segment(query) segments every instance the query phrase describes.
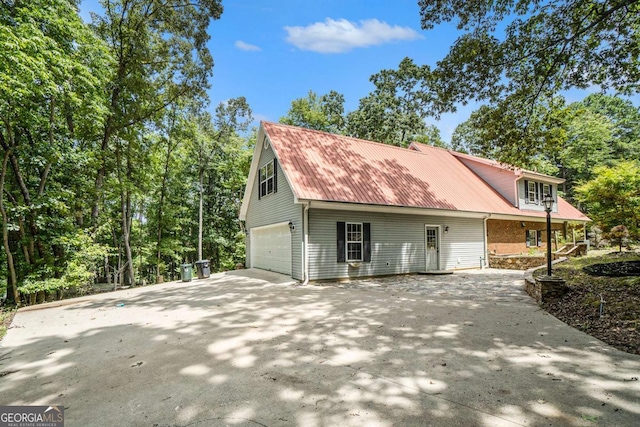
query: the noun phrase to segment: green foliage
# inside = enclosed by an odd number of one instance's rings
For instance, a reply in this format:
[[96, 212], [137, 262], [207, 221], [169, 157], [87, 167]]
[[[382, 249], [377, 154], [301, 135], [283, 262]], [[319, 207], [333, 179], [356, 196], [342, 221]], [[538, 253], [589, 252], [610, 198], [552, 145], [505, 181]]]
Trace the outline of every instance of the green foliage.
[[[184, 258], [193, 258], [198, 241], [198, 200], [204, 199], [204, 247], [217, 269], [232, 268], [234, 261], [244, 259], [237, 213], [249, 167], [253, 135], [245, 135], [252, 115], [244, 97], [234, 98], [217, 107], [214, 118], [203, 112], [207, 105], [206, 91], [214, 62], [207, 47], [209, 22], [219, 18], [222, 8], [219, 0], [196, 0], [142, 1], [102, 0], [103, 13], [94, 15], [89, 26], [78, 16], [76, 1], [20, 1], [5, 2], [0, 10], [0, 133], [0, 154], [7, 159], [1, 195], [8, 250], [0, 254], [0, 280], [3, 284], [11, 276], [10, 290], [18, 289], [28, 302], [35, 302], [33, 295], [67, 289], [84, 291], [98, 279], [136, 284], [163, 274], [172, 275]], [[8, 272], [10, 252], [15, 274]]]
[[419, 136], [428, 135], [431, 131], [426, 127], [425, 118], [432, 112], [427, 108], [433, 101], [432, 94], [429, 90], [429, 69], [425, 66], [418, 66], [410, 58], [406, 58], [401, 61], [398, 70], [383, 70], [371, 76], [370, 80], [375, 86], [375, 91], [360, 100], [358, 109], [347, 114], [347, 134], [356, 137], [398, 146], [405, 146]]
[[[524, 107], [536, 105], [540, 97], [547, 98], [560, 90], [597, 86], [620, 93], [630, 94], [638, 91], [640, 78], [638, 59], [640, 34], [637, 19], [640, 5], [634, 0], [620, 0], [605, 2], [555, 0], [547, 2], [531, 1], [470, 2], [462, 0], [452, 0], [437, 2], [419, 0], [422, 29], [430, 29], [441, 23], [454, 21], [458, 29], [464, 32], [453, 45], [450, 51], [433, 72], [435, 91], [440, 95], [436, 104], [440, 110], [451, 109], [454, 104], [474, 99], [499, 104], [516, 97]], [[524, 108], [526, 115], [532, 108]]]
[[450, 148], [450, 145], [445, 142], [442, 138], [438, 127], [434, 125], [427, 125], [421, 135], [417, 135], [411, 140], [418, 142], [429, 145], [442, 148]]
[[619, 251], [622, 252], [622, 247], [626, 242], [629, 236], [629, 230], [623, 225], [619, 225], [611, 228], [611, 230], [607, 233], [606, 237], [613, 243], [619, 246]]
[[307, 98], [299, 98], [292, 101], [291, 106], [286, 116], [280, 118], [281, 123], [322, 131], [339, 134], [344, 131], [346, 124], [346, 120], [344, 114], [344, 96], [336, 91], [332, 91], [319, 97], [315, 92], [309, 91]]
[[622, 161], [611, 167], [605, 166], [599, 166], [593, 169], [593, 178], [576, 188], [576, 198], [584, 205], [587, 213], [602, 230], [610, 230], [617, 225], [625, 225], [631, 238], [636, 239], [640, 238], [640, 163], [636, 161]]

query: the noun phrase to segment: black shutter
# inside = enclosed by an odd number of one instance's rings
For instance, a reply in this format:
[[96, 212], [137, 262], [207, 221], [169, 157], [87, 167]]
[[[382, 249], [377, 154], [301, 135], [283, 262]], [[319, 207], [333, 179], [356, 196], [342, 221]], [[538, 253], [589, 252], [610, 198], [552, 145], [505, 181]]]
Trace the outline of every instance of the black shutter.
[[371, 262], [371, 244], [370, 227], [370, 223], [363, 223], [363, 262]]
[[553, 185], [549, 184], [549, 194], [553, 199], [553, 191], [552, 186]]
[[[537, 246], [541, 246], [542, 244], [542, 232], [541, 230], [537, 230]], [[547, 243], [548, 245], [548, 242]]]
[[258, 183], [258, 197], [260, 201], [262, 195], [261, 182], [261, 168], [259, 168], [258, 171], [257, 181]]
[[342, 263], [346, 262], [345, 244], [346, 232], [346, 222], [337, 222], [337, 262]]
[[528, 230], [525, 230], [525, 237], [526, 247], [530, 247], [529, 232]]
[[529, 203], [529, 193], [528, 180], [526, 180], [524, 181], [525, 191], [524, 190], [525, 197], [525, 203]]
[[276, 193], [277, 191], [277, 161], [275, 158], [273, 161], [273, 169], [274, 173], [273, 180], [273, 193]]

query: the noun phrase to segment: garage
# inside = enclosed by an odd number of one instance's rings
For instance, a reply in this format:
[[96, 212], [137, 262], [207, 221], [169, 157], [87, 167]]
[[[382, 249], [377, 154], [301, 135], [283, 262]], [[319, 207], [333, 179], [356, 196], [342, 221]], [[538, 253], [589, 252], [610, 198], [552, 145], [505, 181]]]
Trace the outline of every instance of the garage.
[[287, 222], [267, 226], [251, 228], [250, 233], [251, 267], [277, 272], [291, 276], [291, 233]]

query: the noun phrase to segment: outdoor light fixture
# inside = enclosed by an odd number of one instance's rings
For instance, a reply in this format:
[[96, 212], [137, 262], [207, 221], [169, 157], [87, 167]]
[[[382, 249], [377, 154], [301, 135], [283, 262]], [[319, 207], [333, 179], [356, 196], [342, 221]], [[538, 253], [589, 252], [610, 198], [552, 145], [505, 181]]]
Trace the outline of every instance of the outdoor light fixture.
[[525, 222], [521, 222], [521, 226], [524, 228], [526, 226]]
[[295, 229], [295, 224], [294, 226], [293, 222], [290, 221], [288, 224], [290, 230], [292, 233]]
[[543, 202], [547, 216], [547, 269], [547, 276], [551, 277], [552, 273], [551, 247], [551, 213], [554, 201], [551, 195], [548, 194], [544, 196]]
[[445, 226], [444, 231], [445, 234], [447, 234], [449, 230], [449, 226]]

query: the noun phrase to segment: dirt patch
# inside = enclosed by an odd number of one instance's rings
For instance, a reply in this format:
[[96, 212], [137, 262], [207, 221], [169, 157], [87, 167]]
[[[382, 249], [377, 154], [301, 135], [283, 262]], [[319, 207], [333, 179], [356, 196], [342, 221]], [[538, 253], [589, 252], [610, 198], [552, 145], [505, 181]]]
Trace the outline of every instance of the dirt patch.
[[[543, 307], [560, 320], [613, 346], [618, 349], [633, 354], [640, 354], [640, 277], [628, 274], [629, 267], [640, 263], [640, 254], [630, 254], [573, 260], [555, 268], [554, 274], [565, 279], [570, 290], [567, 294], [557, 299], [543, 303]], [[611, 273], [606, 275], [596, 276], [584, 272], [589, 270]], [[615, 260], [614, 263], [602, 262]]]

